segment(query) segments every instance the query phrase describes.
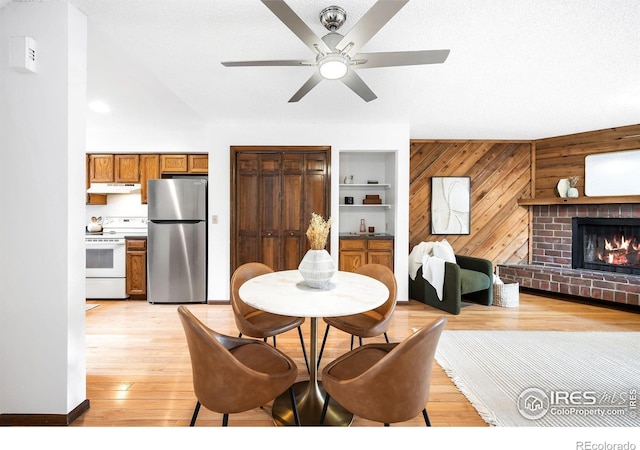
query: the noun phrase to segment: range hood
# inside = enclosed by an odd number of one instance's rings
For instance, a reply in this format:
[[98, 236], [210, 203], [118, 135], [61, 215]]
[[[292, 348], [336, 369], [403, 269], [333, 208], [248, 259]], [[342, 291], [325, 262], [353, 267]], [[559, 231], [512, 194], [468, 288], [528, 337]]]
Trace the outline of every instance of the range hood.
[[141, 184], [137, 183], [91, 183], [90, 187], [87, 191], [87, 193], [92, 194], [127, 194], [136, 193], [141, 191]]

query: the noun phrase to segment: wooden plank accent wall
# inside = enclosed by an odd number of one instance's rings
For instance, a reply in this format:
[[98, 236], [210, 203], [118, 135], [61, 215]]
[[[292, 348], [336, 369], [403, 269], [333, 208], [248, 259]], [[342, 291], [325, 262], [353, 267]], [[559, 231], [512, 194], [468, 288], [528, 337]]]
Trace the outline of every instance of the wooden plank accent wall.
[[[496, 265], [500, 263], [527, 263], [529, 252], [529, 209], [517, 205], [517, 199], [531, 196], [533, 143], [528, 141], [462, 141], [440, 140], [410, 140], [410, 189], [409, 250], [422, 241], [431, 241], [447, 239], [458, 254], [481, 257], [491, 260]], [[431, 180], [432, 176], [469, 176], [471, 180], [471, 231], [469, 235], [432, 235], [430, 214]]]
[[534, 162], [535, 174], [533, 198], [549, 198], [558, 197], [556, 186], [559, 179], [576, 175], [580, 178], [577, 186], [580, 196], [584, 196], [585, 156], [596, 154], [636, 149], [640, 149], [640, 124], [549, 138], [535, 141], [536, 152]]

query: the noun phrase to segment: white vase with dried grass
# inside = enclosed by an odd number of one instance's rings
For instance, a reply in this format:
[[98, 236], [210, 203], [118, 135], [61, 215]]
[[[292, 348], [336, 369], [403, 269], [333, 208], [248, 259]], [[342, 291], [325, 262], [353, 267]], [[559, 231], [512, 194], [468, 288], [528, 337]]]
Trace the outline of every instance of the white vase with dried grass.
[[298, 269], [306, 284], [310, 287], [318, 289], [326, 288], [336, 271], [336, 266], [334, 260], [325, 248], [332, 221], [331, 217], [326, 221], [318, 214], [312, 212], [312, 218], [306, 233], [311, 248], [307, 252], [300, 263]]

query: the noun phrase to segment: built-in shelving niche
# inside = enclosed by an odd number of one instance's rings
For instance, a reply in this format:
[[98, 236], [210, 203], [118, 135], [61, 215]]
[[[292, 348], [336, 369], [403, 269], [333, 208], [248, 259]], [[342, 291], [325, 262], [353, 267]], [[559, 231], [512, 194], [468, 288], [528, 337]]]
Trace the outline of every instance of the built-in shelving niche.
[[[367, 227], [374, 226], [376, 233], [385, 233], [393, 235], [395, 231], [395, 207], [397, 203], [396, 152], [380, 151], [340, 151], [339, 216], [339, 233], [359, 232], [360, 222], [363, 218]], [[363, 199], [368, 195], [380, 195], [381, 204], [373, 205], [363, 205]], [[353, 204], [346, 204], [345, 197], [353, 197]]]

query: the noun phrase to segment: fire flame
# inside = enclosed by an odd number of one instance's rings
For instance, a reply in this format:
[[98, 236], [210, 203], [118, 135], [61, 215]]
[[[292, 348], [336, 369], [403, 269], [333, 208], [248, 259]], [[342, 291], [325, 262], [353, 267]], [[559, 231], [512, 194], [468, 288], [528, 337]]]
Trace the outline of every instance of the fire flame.
[[636, 239], [628, 239], [622, 236], [619, 239], [615, 238], [611, 240], [605, 238], [604, 241], [605, 256], [598, 254], [598, 258], [602, 261], [606, 262], [609, 264], [624, 265], [629, 263], [627, 256], [630, 249], [634, 252], [637, 253], [640, 248], [640, 242], [634, 242]]

